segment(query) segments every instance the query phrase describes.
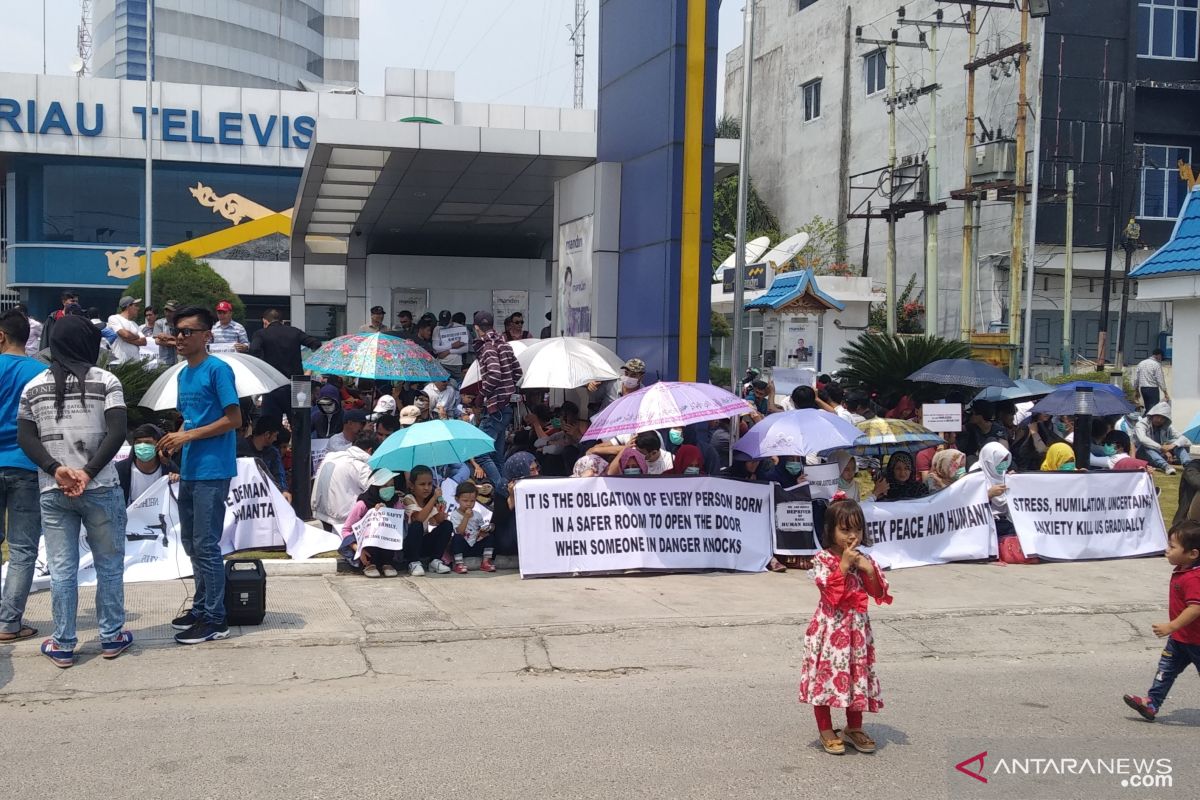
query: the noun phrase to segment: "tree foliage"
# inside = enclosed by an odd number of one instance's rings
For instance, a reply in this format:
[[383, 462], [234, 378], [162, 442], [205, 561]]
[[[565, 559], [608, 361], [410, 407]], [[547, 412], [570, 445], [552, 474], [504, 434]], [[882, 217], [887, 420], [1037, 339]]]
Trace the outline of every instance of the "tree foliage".
[[845, 228], [835, 221], [816, 215], [797, 231], [809, 234], [809, 241], [786, 266], [781, 266], [780, 271], [812, 268], [817, 275], [851, 275], [853, 269], [846, 259], [846, 239]]
[[[912, 275], [896, 302], [897, 326], [897, 334], [920, 334], [924, 332], [924, 322], [925, 308], [923, 304], [912, 298], [916, 283], [916, 275]], [[870, 308], [868, 325], [876, 331], [886, 331], [886, 304], [876, 303]]]
[[[739, 175], [732, 175], [714, 184], [713, 223], [713, 270], [734, 251], [734, 242], [725, 236], [735, 236], [737, 228], [737, 200]], [[773, 212], [757, 193], [751, 180], [747, 205], [746, 235], [747, 241], [763, 236], [769, 237], [774, 244], [781, 238], [779, 224]]]
[[147, 391], [154, 382], [169, 367], [161, 366], [148, 370], [142, 361], [129, 361], [121, 364], [108, 364], [104, 368], [117, 377], [121, 384], [128, 411], [129, 428], [148, 422], [161, 423], [168, 415], [138, 406]]
[[867, 333], [843, 348], [841, 354], [842, 368], [839, 372], [839, 379], [845, 388], [860, 389], [877, 394], [884, 405], [893, 405], [903, 394], [909, 394], [918, 402], [943, 398], [953, 388], [924, 383], [914, 383], [907, 380], [907, 376], [937, 359], [970, 358], [970, 347], [965, 343], [938, 337], [916, 336], [889, 336], [881, 334]]
[[711, 336], [714, 338], [726, 338], [732, 335], [733, 330], [731, 325], [724, 315], [716, 311], [711, 311], [710, 324]]
[[[234, 318], [240, 320], [245, 316], [245, 304], [231, 289], [227, 281], [213, 270], [206, 261], [197, 260], [185, 252], [179, 252], [153, 271], [153, 304], [159, 308], [169, 300], [175, 300], [181, 308], [185, 306], [200, 306], [213, 310], [218, 302], [225, 300], [232, 304]], [[145, 284], [143, 276], [138, 276], [126, 290], [126, 294], [135, 297], [144, 297]]]

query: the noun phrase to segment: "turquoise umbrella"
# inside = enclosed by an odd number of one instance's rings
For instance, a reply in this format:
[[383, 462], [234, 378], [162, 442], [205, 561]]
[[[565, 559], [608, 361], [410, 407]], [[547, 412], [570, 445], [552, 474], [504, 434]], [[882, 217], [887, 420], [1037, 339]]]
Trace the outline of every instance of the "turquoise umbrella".
[[408, 340], [380, 333], [370, 334], [353, 334], [336, 338], [326, 343], [303, 363], [305, 368], [315, 373], [389, 381], [424, 382], [447, 379], [449, 374], [442, 365], [420, 346]]
[[406, 472], [419, 465], [430, 467], [461, 463], [494, 450], [495, 444], [493, 438], [474, 426], [459, 420], [434, 420], [414, 424], [389, 436], [368, 461], [373, 469], [385, 468], [396, 472]]

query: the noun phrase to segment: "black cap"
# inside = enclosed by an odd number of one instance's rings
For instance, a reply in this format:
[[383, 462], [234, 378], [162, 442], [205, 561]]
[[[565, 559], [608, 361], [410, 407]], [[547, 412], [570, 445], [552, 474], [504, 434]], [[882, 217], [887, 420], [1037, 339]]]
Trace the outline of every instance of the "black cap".
[[442, 310], [438, 316], [438, 324], [442, 326], [447, 326], [451, 324], [452, 320], [452, 313], [448, 310]]
[[431, 313], [426, 312], [418, 321], [416, 327], [435, 326], [437, 323], [437, 318]]

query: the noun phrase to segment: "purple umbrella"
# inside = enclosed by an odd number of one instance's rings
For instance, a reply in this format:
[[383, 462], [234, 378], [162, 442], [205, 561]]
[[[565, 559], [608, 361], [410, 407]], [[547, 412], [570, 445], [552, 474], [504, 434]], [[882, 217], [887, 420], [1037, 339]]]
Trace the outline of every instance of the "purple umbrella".
[[749, 412], [748, 402], [721, 388], [710, 384], [684, 382], [659, 382], [618, 399], [594, 417], [586, 435], [587, 439], [606, 439], [645, 431], [687, 426], [694, 423], [737, 416]]
[[751, 428], [749, 432], [735, 445], [734, 449], [754, 458], [763, 458], [773, 456], [801, 456], [853, 445], [862, 432], [854, 425], [835, 414], [817, 409], [801, 409], [771, 415]]

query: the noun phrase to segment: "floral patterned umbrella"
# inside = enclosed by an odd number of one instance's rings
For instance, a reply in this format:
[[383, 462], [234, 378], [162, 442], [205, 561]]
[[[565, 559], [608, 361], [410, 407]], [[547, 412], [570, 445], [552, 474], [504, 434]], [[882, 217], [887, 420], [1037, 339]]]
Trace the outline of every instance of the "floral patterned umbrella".
[[420, 346], [408, 340], [380, 333], [360, 334], [339, 337], [329, 341], [303, 363], [305, 367], [315, 373], [391, 381], [417, 382], [448, 379], [449, 374], [442, 365]]

